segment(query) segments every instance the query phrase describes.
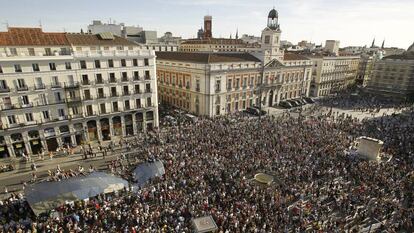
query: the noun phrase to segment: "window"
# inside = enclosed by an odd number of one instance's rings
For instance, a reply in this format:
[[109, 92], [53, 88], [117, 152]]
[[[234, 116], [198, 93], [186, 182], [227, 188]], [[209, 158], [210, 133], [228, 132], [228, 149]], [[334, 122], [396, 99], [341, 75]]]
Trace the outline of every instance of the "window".
[[16, 124], [16, 119], [15, 115], [11, 115], [7, 117], [9, 122], [9, 124]]
[[111, 96], [113, 97], [117, 96], [117, 92], [116, 87], [111, 87]]
[[145, 71], [145, 78], [146, 80], [150, 80], [151, 79], [150, 75], [150, 71]]
[[46, 105], [47, 103], [47, 99], [45, 94], [44, 93], [40, 93], [42, 94], [39, 94], [39, 101], [40, 105]]
[[152, 104], [151, 97], [148, 97], [147, 100], [146, 106], [148, 107], [152, 106]]
[[32, 66], [34, 72], [40, 71], [39, 65], [37, 63], [33, 63]]
[[30, 56], [35, 56], [35, 52], [34, 48], [28, 48], [29, 57]]
[[81, 69], [87, 69], [87, 66], [86, 61], [82, 60], [81, 59], [80, 64]]
[[54, 93], [55, 97], [55, 100], [58, 104], [59, 103], [62, 101], [61, 93], [60, 92], [56, 92]]
[[149, 59], [145, 58], [144, 60], [144, 64], [145, 66], [149, 66]]
[[108, 59], [108, 67], [113, 68], [114, 66], [114, 62], [111, 58], [109, 61]]
[[60, 117], [64, 117], [65, 116], [65, 112], [64, 109], [58, 109], [58, 116]]
[[98, 98], [104, 98], [105, 97], [104, 93], [104, 89], [102, 88], [98, 88]]
[[101, 113], [104, 114], [106, 113], [106, 104], [105, 103], [101, 103], [100, 106]]
[[72, 107], [71, 110], [72, 108], [72, 112], [74, 115], [78, 115], [79, 113], [78, 107]]
[[151, 85], [150, 84], [146, 84], [146, 88], [145, 89], [146, 93], [150, 93], [151, 91]]
[[0, 80], [0, 88], [1, 90], [8, 89], [8, 88], [6, 80]]
[[52, 56], [52, 52], [51, 48], [45, 48], [45, 56]]
[[59, 87], [60, 85], [59, 81], [58, 76], [53, 76], [52, 75], [51, 82], [52, 87]]
[[91, 99], [90, 90], [84, 90], [84, 96], [85, 100], [90, 100]]
[[130, 101], [129, 100], [125, 100], [124, 103], [124, 110], [130, 110]]
[[128, 81], [127, 72], [122, 72], [122, 81]]
[[266, 36], [265, 37], [265, 44], [269, 44], [270, 42], [270, 36], [268, 35]]
[[116, 80], [115, 73], [109, 73], [110, 81], [112, 83], [116, 83]]
[[26, 87], [25, 80], [23, 79], [18, 79], [17, 82], [18, 80], [17, 85], [18, 83], [18, 88], [25, 88]]
[[102, 74], [98, 74], [100, 73], [96, 74], [96, 83], [99, 84], [103, 84], [103, 81]]
[[87, 115], [89, 116], [93, 115], [93, 110], [92, 105], [87, 105], [86, 107], [87, 111]]
[[121, 59], [121, 65], [122, 67], [126, 67], [126, 60], [125, 59]]
[[134, 80], [139, 80], [139, 72], [138, 71], [134, 71], [133, 75], [134, 73]]
[[50, 119], [49, 111], [47, 110], [43, 111], [42, 112], [43, 118], [46, 120]]
[[196, 80], [196, 91], [200, 91], [200, 80]]
[[28, 122], [32, 122], [33, 120], [33, 114], [31, 113], [25, 113], [26, 121]]
[[10, 52], [12, 56], [17, 56], [17, 49], [15, 48], [10, 48]]
[[14, 65], [15, 71], [16, 72], [22, 72], [22, 69], [20, 64], [16, 64]]
[[112, 102], [113, 110], [113, 112], [118, 112], [119, 111], [118, 106], [118, 102]]
[[56, 64], [54, 63], [49, 63], [50, 70], [56, 70]]
[[72, 69], [71, 64], [71, 62], [65, 62], [65, 66], [66, 70], [71, 70]]
[[21, 96], [22, 105], [29, 105], [29, 100], [28, 96]]
[[141, 99], [136, 99], [136, 108], [141, 108]]
[[129, 91], [128, 88], [129, 90], [128, 86], [123, 86], [123, 95], [128, 95], [129, 93]]
[[95, 60], [95, 68], [101, 68], [100, 60]]
[[0, 67], [0, 73], [3, 73], [3, 70], [1, 66]]
[[83, 74], [82, 77], [82, 85], [89, 85], [89, 81], [88, 76], [87, 74]]
[[135, 94], [140, 94], [140, 85], [135, 85], [134, 90], [135, 88]]
[[133, 59], [133, 66], [138, 66], [138, 60], [137, 59]]

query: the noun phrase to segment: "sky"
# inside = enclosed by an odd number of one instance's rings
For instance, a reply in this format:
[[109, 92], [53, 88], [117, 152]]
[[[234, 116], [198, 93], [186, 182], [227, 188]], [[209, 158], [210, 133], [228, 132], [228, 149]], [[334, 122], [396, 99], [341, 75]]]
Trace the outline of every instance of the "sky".
[[320, 44], [326, 40], [331, 39], [340, 40], [340, 47], [371, 45], [372, 40], [376, 37], [376, 45], [380, 45], [385, 38], [385, 47], [398, 47], [406, 49], [414, 42], [414, 0], [266, 0], [0, 0], [0, 31], [5, 31], [7, 23], [11, 26], [18, 26], [35, 27], [41, 24], [44, 31], [56, 31], [79, 32], [82, 27], [85, 31], [92, 20], [97, 19], [107, 23], [110, 19], [130, 25], [140, 25], [146, 30], [157, 30], [158, 36], [162, 36], [167, 31], [172, 32], [174, 36], [181, 36], [185, 38], [193, 38], [203, 23], [203, 16], [208, 14], [213, 16], [213, 37], [229, 37], [232, 33], [233, 39], [238, 28], [239, 36], [246, 34], [258, 36], [265, 27], [268, 13], [274, 7], [279, 13], [279, 21], [282, 31], [282, 40], [287, 40], [295, 44], [301, 40], [305, 40]]

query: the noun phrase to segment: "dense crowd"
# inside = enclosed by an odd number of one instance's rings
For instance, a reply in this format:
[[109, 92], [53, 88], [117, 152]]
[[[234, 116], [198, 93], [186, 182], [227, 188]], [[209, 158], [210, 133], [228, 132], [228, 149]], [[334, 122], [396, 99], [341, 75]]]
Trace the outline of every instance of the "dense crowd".
[[[110, 171], [121, 176], [127, 176], [128, 168], [139, 161], [158, 159], [163, 161], [166, 171], [165, 175], [152, 181], [144, 187], [136, 191], [126, 190], [110, 195], [100, 195], [87, 201], [81, 201], [63, 206], [50, 215], [36, 217], [29, 213], [27, 204], [22, 196], [13, 196], [0, 204], [0, 232], [59, 232], [192, 232], [191, 218], [212, 215], [220, 232], [342, 232], [347, 231], [356, 232], [375, 223], [377, 231], [386, 230], [390, 232], [413, 232], [414, 212], [414, 172], [414, 113], [411, 109], [402, 114], [374, 119], [359, 120], [343, 114], [331, 112], [315, 117], [292, 117], [287, 113], [280, 117], [249, 118], [244, 116], [220, 117], [212, 119], [201, 119], [195, 124], [178, 125], [157, 132], [142, 140], [124, 142], [134, 153], [130, 156], [123, 154], [107, 166]], [[369, 161], [359, 159], [344, 153], [358, 136], [367, 136], [384, 140], [384, 152], [393, 158], [382, 161]], [[252, 179], [258, 171], [272, 175], [275, 180], [271, 185], [260, 185]]]

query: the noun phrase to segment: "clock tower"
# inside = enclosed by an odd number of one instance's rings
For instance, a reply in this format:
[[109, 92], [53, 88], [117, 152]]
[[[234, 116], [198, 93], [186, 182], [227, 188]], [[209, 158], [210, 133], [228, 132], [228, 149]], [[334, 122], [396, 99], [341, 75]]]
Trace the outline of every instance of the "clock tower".
[[267, 26], [262, 32], [261, 41], [261, 46], [263, 55], [263, 59], [264, 65], [271, 61], [275, 59], [281, 61], [283, 60], [284, 52], [280, 48], [280, 42], [281, 32], [280, 27], [278, 21], [278, 13], [274, 8], [268, 13]]

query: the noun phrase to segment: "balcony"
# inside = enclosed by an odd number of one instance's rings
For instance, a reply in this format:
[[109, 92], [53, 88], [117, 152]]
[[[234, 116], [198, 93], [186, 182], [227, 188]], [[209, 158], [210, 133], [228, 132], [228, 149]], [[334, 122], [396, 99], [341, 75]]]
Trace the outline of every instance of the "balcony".
[[17, 87], [16, 90], [19, 91], [28, 91], [29, 87], [28, 89], [28, 86], [19, 86], [21, 87]]
[[121, 78], [121, 82], [128, 82], [129, 81], [128, 77], [125, 77], [125, 76]]
[[151, 80], [151, 76], [147, 75], [145, 75], [144, 78], [146, 80]]
[[55, 82], [57, 83], [52, 83], [51, 86], [51, 88], [61, 88], [62, 86], [60, 82]]
[[96, 84], [104, 84], [104, 81], [102, 80], [96, 80]]
[[73, 119], [83, 118], [84, 117], [80, 114], [72, 114], [74, 115], [69, 115], [68, 117], [70, 120]]
[[82, 85], [90, 85], [92, 84], [88, 81], [90, 80], [82, 80]]
[[146, 93], [152, 93], [152, 89], [147, 89], [146, 87], [145, 92]]
[[229, 91], [233, 89], [232, 88], [231, 86], [227, 86], [227, 90]]
[[102, 99], [106, 98], [106, 95], [102, 93], [101, 93], [97, 95], [97, 99]]
[[109, 83], [117, 83], [117, 80], [115, 78], [111, 78], [109, 81]]
[[37, 90], [42, 90], [46, 88], [46, 86], [42, 83], [40, 84], [38, 84], [34, 86], [34, 89]]
[[129, 96], [131, 94], [128, 90], [128, 92], [123, 92], [122, 95], [125, 96]]
[[84, 97], [84, 100], [92, 100], [92, 97], [89, 95], [88, 95]]
[[141, 90], [136, 90], [135, 89], [134, 94], [141, 94], [142, 93]]
[[86, 117], [94, 116], [98, 115], [97, 112], [93, 111], [93, 112], [88, 111], [86, 114]]
[[133, 79], [133, 81], [139, 81], [140, 79], [140, 77], [138, 76], [134, 76]]
[[111, 97], [118, 97], [118, 93], [113, 93], [115, 92], [111, 93]]
[[190, 88], [190, 86], [188, 85], [186, 85], [186, 89], [189, 90]]
[[74, 82], [66, 83], [65, 81], [64, 85], [65, 89], [71, 89], [78, 88], [80, 87], [79, 82]]
[[7, 87], [0, 87], [0, 93], [5, 93], [10, 92], [10, 89]]

